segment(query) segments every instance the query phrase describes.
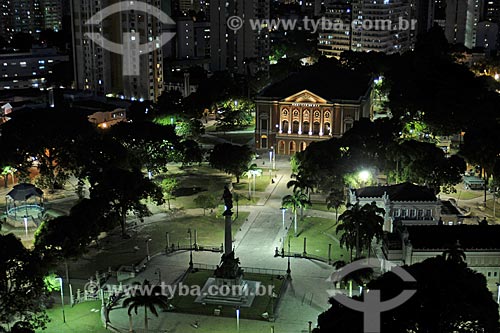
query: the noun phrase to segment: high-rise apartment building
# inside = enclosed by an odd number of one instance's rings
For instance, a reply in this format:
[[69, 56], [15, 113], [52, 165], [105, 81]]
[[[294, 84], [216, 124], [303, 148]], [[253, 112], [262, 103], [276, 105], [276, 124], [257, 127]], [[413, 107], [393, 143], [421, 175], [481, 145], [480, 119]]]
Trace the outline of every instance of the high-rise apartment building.
[[177, 29], [176, 37], [177, 41], [177, 59], [197, 59], [210, 57], [210, 23], [205, 21], [194, 21], [190, 16], [176, 19]]
[[[211, 71], [222, 71], [227, 70], [231, 72], [242, 74], [254, 74], [258, 72], [267, 72], [269, 69], [269, 59], [270, 47], [269, 30], [267, 26], [261, 26], [259, 30], [254, 28], [249, 20], [262, 19], [269, 19], [270, 15], [270, 0], [211, 0], [210, 4], [211, 42]], [[228, 19], [235, 16], [240, 17], [243, 21], [241, 28], [232, 30], [228, 26]]]
[[352, 9], [350, 4], [345, 1], [343, 2], [339, 2], [333, 3], [327, 6], [324, 16], [325, 18], [325, 22], [329, 22], [336, 25], [341, 24], [347, 25], [345, 29], [326, 29], [319, 32], [318, 39], [318, 49], [322, 55], [329, 57], [339, 57], [342, 52], [351, 50], [352, 34], [350, 27], [352, 19]]
[[[333, 29], [321, 31], [319, 37], [318, 49], [324, 55], [338, 57], [342, 52], [347, 50], [367, 52], [382, 52], [388, 54], [399, 53], [408, 50], [411, 44], [410, 33], [411, 26], [409, 13], [410, 9], [409, 3], [399, 0], [355, 0], [348, 2], [338, 2], [327, 6], [325, 27], [330, 27], [333, 23]], [[407, 27], [398, 25], [401, 20], [408, 23]], [[342, 26], [336, 23], [342, 22]]]
[[446, 12], [445, 33], [448, 42], [454, 44], [463, 44], [468, 48], [482, 47], [487, 51], [495, 50], [497, 46], [498, 28], [498, 23], [493, 21], [497, 12], [495, 9], [495, 3], [492, 3], [488, 10], [488, 5], [489, 1], [479, 0], [447, 0]]
[[0, 0], [0, 8], [2, 12], [0, 15], [0, 35], [7, 39], [11, 39], [14, 34], [19, 33], [26, 33], [31, 34], [36, 37], [43, 29], [52, 29], [56, 31], [61, 30], [62, 12], [62, 0]]
[[[126, 8], [119, 13], [104, 17], [100, 23], [95, 25], [85, 24], [93, 15], [113, 3], [111, 0], [72, 0], [72, 13], [75, 74], [76, 88], [84, 90], [89, 90], [101, 95], [113, 95], [132, 100], [156, 100], [163, 90], [163, 74], [162, 43], [161, 36], [163, 25], [157, 18], [147, 13]], [[125, 46], [124, 52], [139, 52], [139, 61], [129, 65], [140, 75], [131, 75], [124, 70], [123, 55], [109, 52], [84, 35], [87, 33], [101, 34], [103, 38]], [[123, 39], [130, 38], [134, 41], [138, 37], [140, 46], [149, 43], [153, 46], [151, 52], [144, 52], [133, 49], [134, 44]], [[157, 8], [161, 8], [160, 0], [145, 0], [146, 3]], [[128, 44], [131, 49], [126, 49]]]
[[[389, 54], [403, 52], [409, 49], [410, 45], [410, 32], [411, 28], [409, 12], [409, 5], [406, 1], [400, 0], [356, 0], [352, 2], [352, 11], [354, 24], [352, 26], [352, 51], [370, 51], [381, 52]], [[374, 28], [370, 29], [365, 26], [365, 22], [376, 22], [384, 20], [391, 23], [390, 27], [382, 23], [378, 27], [374, 23]], [[408, 23], [407, 27], [398, 27], [399, 21]]]

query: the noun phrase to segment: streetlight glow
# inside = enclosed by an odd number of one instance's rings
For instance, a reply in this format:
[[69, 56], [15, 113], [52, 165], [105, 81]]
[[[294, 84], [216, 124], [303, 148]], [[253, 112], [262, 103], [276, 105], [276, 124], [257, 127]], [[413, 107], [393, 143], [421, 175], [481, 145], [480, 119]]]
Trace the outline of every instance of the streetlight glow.
[[63, 283], [63, 279], [60, 277], [55, 278], [58, 280], [59, 280], [60, 285], [61, 301], [62, 311], [63, 319], [63, 323], [66, 323], [65, 315], [64, 304], [64, 300]]
[[364, 183], [365, 183], [369, 180], [371, 175], [369, 171], [365, 170], [364, 170], [359, 173], [359, 179]]

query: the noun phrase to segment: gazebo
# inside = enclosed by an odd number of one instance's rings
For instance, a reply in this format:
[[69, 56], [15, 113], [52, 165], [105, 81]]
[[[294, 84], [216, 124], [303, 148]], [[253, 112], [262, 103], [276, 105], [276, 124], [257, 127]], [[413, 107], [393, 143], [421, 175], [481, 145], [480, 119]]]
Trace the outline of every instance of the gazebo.
[[12, 190], [6, 195], [6, 213], [8, 217], [13, 217], [15, 220], [18, 216], [18, 210], [23, 214], [19, 217], [24, 217], [33, 216], [38, 217], [43, 210], [43, 191], [32, 184], [25, 183], [21, 183], [14, 186]]

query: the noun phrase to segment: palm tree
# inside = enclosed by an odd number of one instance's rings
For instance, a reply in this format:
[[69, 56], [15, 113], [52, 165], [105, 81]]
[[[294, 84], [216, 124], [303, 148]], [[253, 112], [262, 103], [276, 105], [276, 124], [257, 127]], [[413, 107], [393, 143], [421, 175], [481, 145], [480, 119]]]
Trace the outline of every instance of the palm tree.
[[305, 208], [310, 206], [310, 202], [306, 194], [300, 191], [296, 192], [292, 192], [294, 193], [290, 195], [287, 195], [282, 198], [282, 207], [291, 209], [294, 216], [294, 232], [296, 238], [297, 236], [297, 210], [300, 208]]
[[[292, 173], [291, 178], [296, 178], [291, 180], [287, 183], [287, 188], [292, 188], [293, 192], [302, 192], [307, 195], [308, 199], [309, 203], [310, 202], [311, 196], [310, 196], [313, 189], [313, 188], [307, 180], [300, 173], [298, 174], [293, 174]], [[303, 220], [303, 208], [305, 207], [301, 207], [301, 220]]]
[[355, 258], [360, 257], [361, 251], [361, 243], [368, 247], [369, 251], [371, 247], [370, 244], [374, 237], [379, 241], [383, 234], [383, 227], [385, 210], [377, 207], [375, 201], [371, 204], [366, 204], [361, 207], [359, 202], [353, 205], [349, 203], [348, 208], [344, 213], [340, 215], [338, 219], [341, 223], [336, 228], [337, 233], [340, 231], [344, 232], [340, 239], [342, 247], [344, 245], [351, 250], [351, 260], [352, 258], [352, 249], [355, 248], [356, 252]]
[[139, 306], [140, 307], [144, 307], [144, 313], [145, 331], [148, 332], [148, 309], [158, 318], [157, 306], [163, 309], [167, 309], [169, 301], [169, 297], [163, 294], [162, 295], [161, 287], [153, 287], [148, 280], [145, 280], [142, 285], [138, 286], [135, 290], [134, 294], [128, 298], [124, 300], [123, 307], [128, 307], [128, 312], [130, 324], [130, 329], [132, 332], [132, 318], [131, 314], [133, 310], [137, 316]]
[[299, 173], [300, 174], [292, 174], [290, 178], [294, 178], [287, 183], [287, 188], [293, 188], [294, 193], [298, 190], [301, 190], [306, 194], [309, 196], [313, 189], [313, 188], [310, 184], [310, 182], [306, 180], [306, 178]]
[[338, 208], [345, 203], [345, 199], [344, 190], [340, 188], [333, 188], [326, 199], [327, 209], [329, 209], [333, 208], [335, 210], [336, 216], [336, 223], [338, 223]]
[[448, 261], [460, 264], [464, 264], [466, 260], [466, 256], [465, 251], [461, 246], [459, 240], [457, 240], [457, 242], [448, 249], [443, 252], [443, 255], [447, 261]]

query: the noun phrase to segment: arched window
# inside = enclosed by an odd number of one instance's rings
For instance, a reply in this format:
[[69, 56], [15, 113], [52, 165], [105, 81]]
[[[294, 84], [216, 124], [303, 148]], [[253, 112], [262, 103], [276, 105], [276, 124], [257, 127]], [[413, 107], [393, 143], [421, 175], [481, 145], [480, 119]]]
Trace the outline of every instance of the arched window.
[[285, 153], [285, 142], [283, 141], [279, 141], [278, 146], [278, 154], [284, 155]]
[[310, 123], [308, 121], [304, 121], [303, 124], [303, 130], [302, 128], [303, 133], [308, 134], [310, 130]]
[[329, 122], [325, 122], [324, 125], [323, 129], [323, 133], [326, 135], [330, 135], [331, 133], [331, 126]]
[[319, 135], [320, 129], [320, 123], [318, 122], [314, 122], [313, 125], [313, 135]]
[[266, 135], [262, 135], [261, 138], [261, 148], [266, 149], [268, 145], [268, 139]]
[[284, 133], [288, 132], [289, 127], [289, 123], [288, 120], [283, 120], [282, 123], [282, 130]]
[[307, 148], [307, 144], [305, 142], [301, 142], [300, 144], [299, 151], [303, 151]]
[[296, 145], [295, 141], [290, 141], [289, 146], [289, 155], [292, 155], [296, 153]]
[[298, 133], [299, 129], [299, 122], [297, 121], [293, 121], [292, 126], [292, 133]]

